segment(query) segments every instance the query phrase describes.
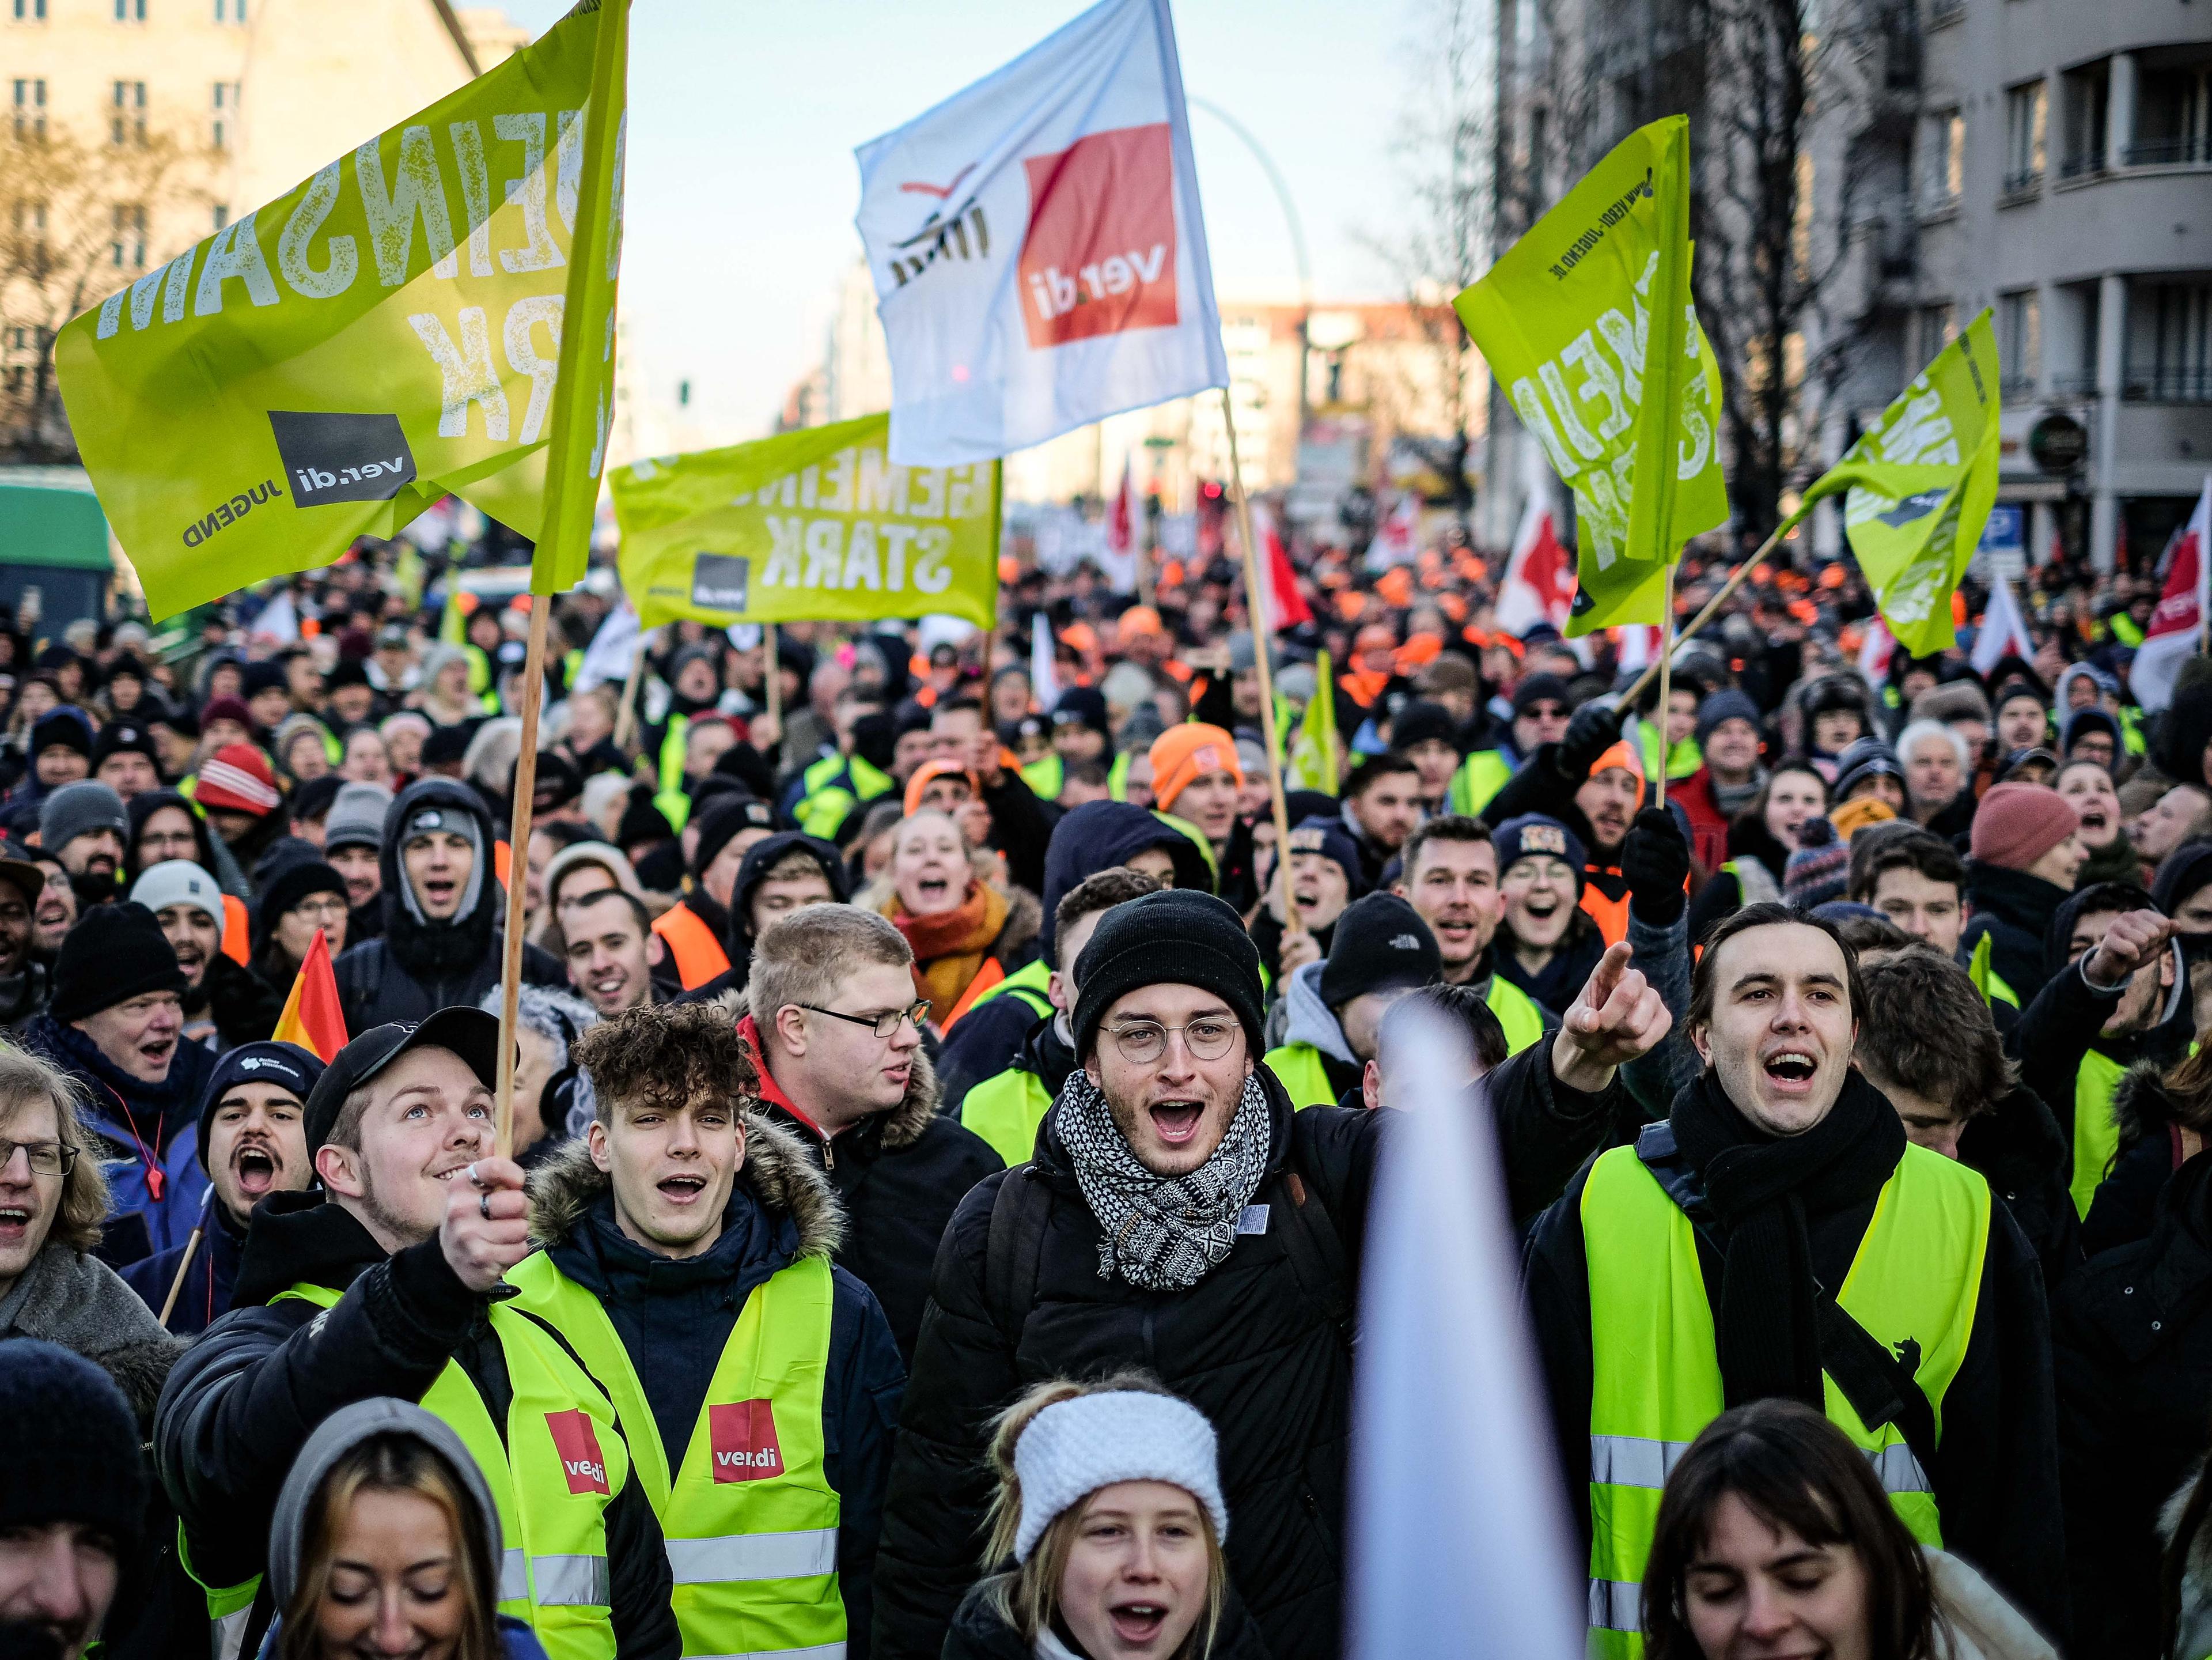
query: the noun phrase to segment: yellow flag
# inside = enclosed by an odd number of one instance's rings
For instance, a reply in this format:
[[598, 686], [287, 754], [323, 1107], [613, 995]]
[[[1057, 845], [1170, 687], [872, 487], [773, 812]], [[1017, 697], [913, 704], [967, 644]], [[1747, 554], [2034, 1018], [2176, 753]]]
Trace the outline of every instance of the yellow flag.
[[329, 563], [363, 533], [391, 536], [448, 490], [540, 542], [532, 590], [553, 593], [581, 577], [611, 398], [613, 307], [620, 240], [628, 0], [580, 0], [547, 34], [478, 79], [333, 161], [286, 195], [249, 213], [67, 325], [55, 344], [58, 380], [87, 470], [158, 620], [261, 579]]

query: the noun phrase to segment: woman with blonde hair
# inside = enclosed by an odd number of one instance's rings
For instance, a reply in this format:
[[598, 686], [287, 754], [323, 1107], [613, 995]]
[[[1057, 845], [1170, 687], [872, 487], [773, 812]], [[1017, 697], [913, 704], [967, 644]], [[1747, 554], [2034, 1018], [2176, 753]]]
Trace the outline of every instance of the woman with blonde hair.
[[953, 818], [939, 809], [924, 809], [908, 815], [893, 833], [888, 891], [873, 906], [898, 928], [914, 952], [916, 989], [930, 1002], [932, 1020], [942, 1030], [964, 1011], [971, 991], [979, 993], [1035, 958], [1042, 909], [1024, 889], [1002, 889], [979, 876], [971, 860], [969, 841]]
[[1215, 1432], [1204, 1414], [1145, 1374], [1133, 1371], [1088, 1383], [1055, 1379], [1033, 1387], [998, 1418], [988, 1457], [998, 1484], [984, 1565], [1013, 1564], [973, 1587], [959, 1608], [943, 1651], [945, 1660], [1260, 1660], [1266, 1651], [1230, 1586], [1222, 1546], [1230, 1523], [1219, 1485]]
[[270, 1526], [267, 1581], [277, 1618], [259, 1651], [263, 1660], [354, 1660], [361, 1655], [409, 1656], [410, 1660], [544, 1660], [544, 1651], [528, 1625], [496, 1613], [504, 1544], [494, 1499], [474, 1459], [453, 1428], [417, 1405], [377, 1397], [346, 1407], [325, 1420], [302, 1447], [278, 1496]]

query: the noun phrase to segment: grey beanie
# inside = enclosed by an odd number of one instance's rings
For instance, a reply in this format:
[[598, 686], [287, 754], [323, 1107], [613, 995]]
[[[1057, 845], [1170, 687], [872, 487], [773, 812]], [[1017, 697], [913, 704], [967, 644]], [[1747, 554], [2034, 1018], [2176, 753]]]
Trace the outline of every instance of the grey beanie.
[[105, 829], [113, 830], [127, 848], [131, 839], [130, 822], [121, 798], [110, 786], [94, 780], [84, 780], [67, 784], [47, 796], [41, 809], [39, 823], [41, 851], [57, 855], [70, 842], [81, 836]]
[[219, 932], [225, 925], [222, 893], [215, 878], [198, 863], [182, 859], [162, 861], [147, 868], [130, 890], [129, 899], [156, 914], [175, 905], [194, 905], [210, 918]]
[[358, 1446], [381, 1435], [403, 1435], [422, 1442], [448, 1465], [475, 1512], [475, 1520], [488, 1546], [483, 1583], [488, 1592], [496, 1595], [503, 1557], [502, 1534], [490, 1491], [472, 1455], [453, 1428], [419, 1406], [387, 1396], [358, 1402], [333, 1413], [309, 1436], [293, 1462], [276, 1500], [270, 1525], [268, 1555], [269, 1586], [279, 1614], [288, 1608], [299, 1585], [307, 1536], [318, 1491], [333, 1468]]
[[364, 845], [376, 850], [381, 848], [386, 818], [395, 798], [391, 791], [374, 783], [349, 782], [338, 793], [325, 819], [325, 852], [347, 846]]

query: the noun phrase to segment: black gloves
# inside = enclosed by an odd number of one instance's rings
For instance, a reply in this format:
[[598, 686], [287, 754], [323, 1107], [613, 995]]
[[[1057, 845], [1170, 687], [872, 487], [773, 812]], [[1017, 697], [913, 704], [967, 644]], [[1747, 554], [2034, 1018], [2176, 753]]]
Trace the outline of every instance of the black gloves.
[[1692, 862], [1688, 843], [1671, 811], [1648, 807], [1638, 813], [1622, 848], [1622, 871], [1630, 890], [1632, 913], [1653, 927], [1669, 927], [1681, 916], [1686, 901], [1686, 886]]
[[1588, 702], [1574, 712], [1555, 752], [1555, 769], [1562, 777], [1577, 787], [1586, 781], [1595, 761], [1621, 737], [1622, 710]]

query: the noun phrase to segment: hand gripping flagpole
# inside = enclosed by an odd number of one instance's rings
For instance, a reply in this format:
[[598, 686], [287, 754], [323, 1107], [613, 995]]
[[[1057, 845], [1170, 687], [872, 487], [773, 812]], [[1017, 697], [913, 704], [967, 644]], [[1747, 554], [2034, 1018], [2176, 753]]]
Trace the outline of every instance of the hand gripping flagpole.
[[[1229, 388], [1224, 386], [1221, 395], [1231, 465], [1232, 490], [1237, 510], [1245, 582], [1248, 622], [1255, 642], [1255, 660], [1259, 677], [1265, 754], [1276, 836], [1275, 878], [1285, 935], [1305, 932], [1294, 903], [1289, 873], [1289, 831], [1271, 666], [1273, 634], [1266, 611], [1247, 495], [1242, 475]], [[1332, 695], [1332, 688], [1324, 684], [1316, 689], [1316, 697]]]
[[544, 696], [544, 670], [551, 596], [533, 593], [522, 686], [521, 745], [515, 769], [510, 830], [508, 886], [501, 984], [501, 1031], [495, 1098], [495, 1155], [503, 1158], [511, 1157], [513, 1137], [513, 1090], [517, 1052], [515, 1040], [525, 930], [529, 845], [537, 766], [539, 714]]

